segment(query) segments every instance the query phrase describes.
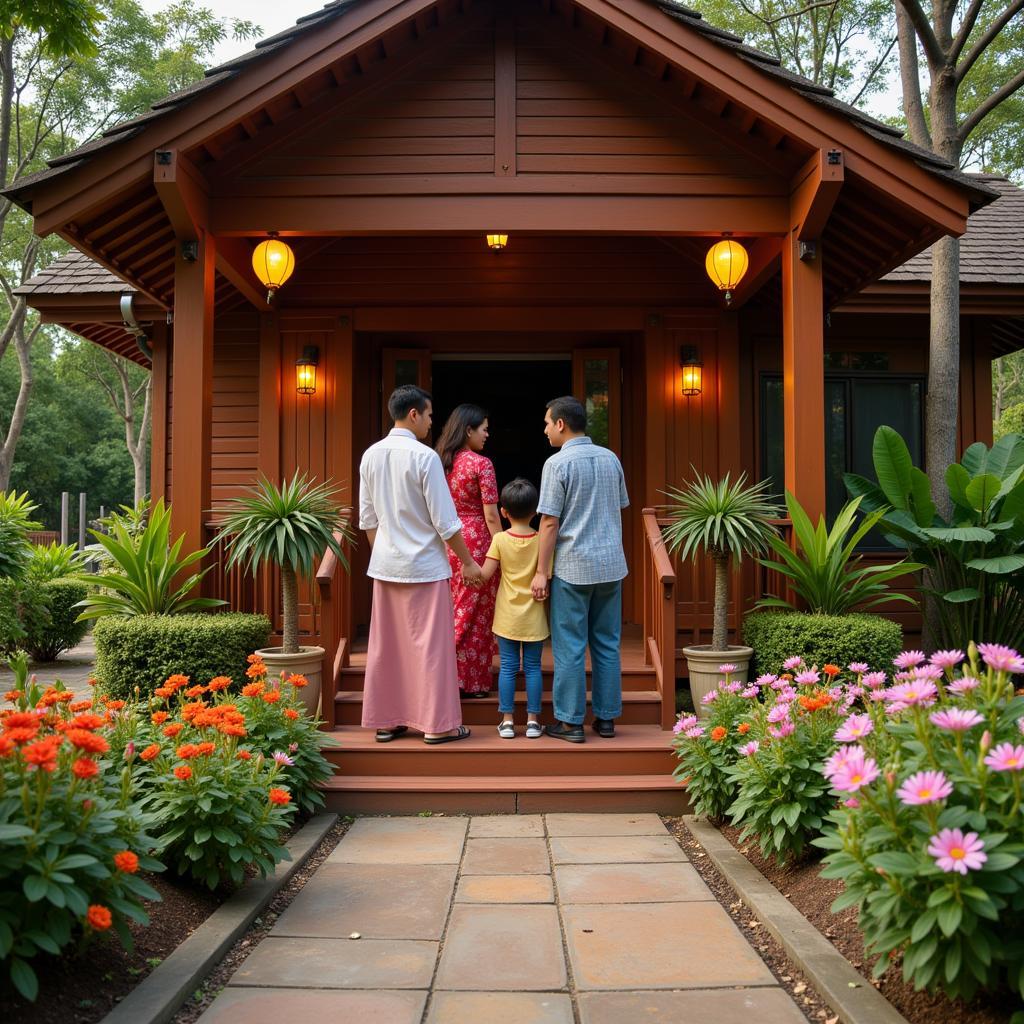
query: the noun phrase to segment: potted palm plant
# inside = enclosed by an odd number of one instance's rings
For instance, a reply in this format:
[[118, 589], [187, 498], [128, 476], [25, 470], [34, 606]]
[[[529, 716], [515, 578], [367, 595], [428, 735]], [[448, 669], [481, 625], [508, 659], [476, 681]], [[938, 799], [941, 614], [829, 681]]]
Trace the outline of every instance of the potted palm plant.
[[779, 512], [768, 496], [769, 481], [748, 485], [744, 473], [733, 481], [727, 473], [719, 482], [695, 473], [695, 478], [680, 489], [672, 488], [667, 493], [670, 501], [666, 508], [668, 523], [663, 532], [668, 551], [687, 558], [701, 548], [711, 557], [714, 567], [713, 631], [711, 644], [684, 648], [693, 699], [696, 708], [701, 712], [703, 697], [718, 685], [725, 665], [733, 666], [729, 673], [733, 681], [746, 679], [753, 650], [745, 645], [729, 645], [727, 616], [730, 563], [734, 558], [738, 563], [744, 555], [759, 555], [765, 552], [776, 529], [773, 522]]
[[215, 511], [220, 517], [217, 542], [224, 540], [229, 552], [228, 569], [241, 564], [253, 575], [268, 565], [277, 566], [280, 574], [282, 603], [282, 645], [257, 651], [267, 666], [269, 677], [284, 672], [305, 676], [309, 684], [302, 694], [311, 715], [316, 709], [320, 688], [324, 648], [317, 646], [300, 646], [298, 634], [298, 577], [311, 578], [319, 561], [328, 549], [332, 550], [347, 571], [348, 565], [342, 546], [353, 537], [348, 522], [349, 509], [338, 503], [339, 489], [328, 482], [314, 484], [297, 471], [291, 480], [278, 485], [262, 477], [255, 486]]

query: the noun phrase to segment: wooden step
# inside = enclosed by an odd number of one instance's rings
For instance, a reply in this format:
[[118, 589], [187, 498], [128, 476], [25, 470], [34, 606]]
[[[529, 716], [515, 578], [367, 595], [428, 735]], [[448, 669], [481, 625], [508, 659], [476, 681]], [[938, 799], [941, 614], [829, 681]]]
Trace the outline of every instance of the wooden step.
[[609, 776], [670, 775], [676, 764], [671, 747], [672, 733], [652, 724], [618, 724], [615, 738], [603, 740], [587, 728], [585, 744], [575, 744], [545, 736], [531, 741], [521, 735], [512, 740], [501, 740], [494, 725], [477, 726], [468, 739], [437, 745], [426, 745], [419, 734], [410, 734], [387, 744], [375, 743], [374, 731], [353, 726], [340, 726], [330, 733], [338, 745], [323, 748], [324, 755], [336, 766], [336, 772], [348, 776], [449, 777], [465, 781], [485, 776]]
[[[622, 688], [624, 692], [648, 691], [656, 688], [656, 675], [653, 667], [639, 666], [629, 666], [622, 669]], [[339, 684], [339, 689], [343, 691], [363, 690], [365, 667], [360, 665], [352, 665], [341, 670]], [[545, 690], [551, 690], [553, 676], [553, 669], [549, 664], [542, 667]], [[491, 669], [494, 680], [493, 688], [497, 690], [497, 669], [496, 665]], [[517, 688], [522, 691], [524, 684], [521, 672], [517, 680]], [[592, 672], [587, 668], [588, 689]]]
[[[661, 696], [657, 690], [623, 691], [623, 713], [617, 721], [622, 724], [660, 724]], [[501, 716], [498, 710], [498, 697], [495, 693], [485, 698], [466, 698], [461, 701], [463, 721], [470, 726], [495, 726]], [[361, 721], [362, 690], [341, 691], [335, 696], [337, 725], [359, 725]], [[515, 722], [525, 726], [527, 718], [524, 693], [521, 687], [516, 696]], [[544, 691], [541, 718], [542, 722], [554, 721], [551, 691]], [[587, 696], [588, 710], [587, 723], [593, 719], [589, 710], [591, 697], [589, 690]]]
[[350, 814], [480, 813], [534, 813], [564, 811], [638, 812], [643, 811], [667, 814], [687, 813], [689, 805], [685, 788], [669, 775], [569, 775], [538, 777], [522, 777], [502, 775], [455, 779], [449, 776], [423, 776], [417, 777], [382, 775], [366, 776], [336, 775], [322, 787], [329, 810]]

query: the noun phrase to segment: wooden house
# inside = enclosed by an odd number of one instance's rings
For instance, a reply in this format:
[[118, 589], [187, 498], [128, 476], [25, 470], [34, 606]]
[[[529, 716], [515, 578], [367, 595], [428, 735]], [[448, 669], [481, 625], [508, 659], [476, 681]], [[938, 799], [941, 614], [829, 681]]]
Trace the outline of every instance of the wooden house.
[[[596, 437], [621, 455], [633, 504], [626, 516], [626, 712], [614, 743], [492, 743], [494, 702], [476, 701], [465, 712], [483, 735], [451, 747], [375, 746], [358, 728], [361, 641], [370, 614], [365, 542], [355, 552], [351, 576], [327, 556], [304, 606], [303, 631], [326, 648], [324, 714], [342, 740], [332, 798], [345, 809], [667, 807], [679, 801], [666, 744], [674, 712], [677, 645], [709, 636], [712, 602], [703, 565], [673, 565], [660, 547], [655, 505], [692, 470], [772, 475], [816, 515], [836, 500], [838, 473], [861, 464], [864, 433], [883, 420], [920, 437], [927, 342], [927, 281], [886, 276], [944, 235], [964, 233], [970, 216], [1010, 187], [961, 173], [692, 11], [668, 0], [338, 0], [8, 190], [34, 217], [37, 234], [61, 234], [75, 249], [22, 289], [45, 318], [153, 368], [152, 493], [173, 502], [174, 526], [192, 548], [210, 542], [212, 509], [262, 474], [278, 478], [299, 470], [350, 484], [362, 450], [389, 428], [383, 402], [396, 382], [417, 382], [433, 390], [436, 419], [467, 399], [490, 410], [492, 455], [500, 478], [538, 476], [547, 451], [541, 428], [545, 400], [570, 391], [586, 400]], [[1014, 341], [1018, 306], [966, 308], [959, 434], [964, 442], [991, 437], [989, 359]], [[270, 305], [251, 268], [252, 249], [272, 231], [292, 246], [297, 269]], [[750, 268], [727, 303], [704, 270], [708, 247], [727, 236], [747, 248]], [[217, 569], [208, 585], [236, 607], [277, 611], [274, 587]], [[739, 577], [734, 624], [765, 583], [749, 566]], [[316, 393], [296, 393], [296, 361], [316, 359]], [[682, 361], [698, 359], [703, 373], [699, 394], [684, 394]], [[487, 233], [508, 234], [504, 250], [488, 248]]]

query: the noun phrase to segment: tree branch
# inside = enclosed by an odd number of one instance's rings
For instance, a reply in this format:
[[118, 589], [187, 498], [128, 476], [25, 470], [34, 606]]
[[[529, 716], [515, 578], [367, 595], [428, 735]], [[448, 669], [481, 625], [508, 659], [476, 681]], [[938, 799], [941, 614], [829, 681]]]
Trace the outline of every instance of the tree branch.
[[898, 35], [894, 35], [882, 55], [872, 68], [865, 78], [864, 83], [854, 98], [849, 101], [852, 106], [856, 106], [875, 78], [887, 61], [897, 43]]
[[924, 107], [921, 92], [920, 70], [918, 60], [917, 37], [907, 11], [899, 0], [896, 5], [897, 36], [899, 47], [901, 84], [902, 88], [904, 113], [907, 119], [909, 133], [911, 141], [930, 149], [932, 146], [932, 140], [924, 114]]
[[958, 135], [961, 145], [986, 116], [994, 110], [1001, 103], [1024, 85], [1024, 68], [1001, 87], [987, 96], [961, 124], [958, 129]]
[[[1024, 9], [1024, 0], [1013, 0], [1004, 12], [992, 21], [973, 44], [970, 49], [955, 68], [954, 75], [955, 81], [959, 84], [988, 47], [992, 44], [1001, 32], [1012, 19]], [[955, 50], [956, 43], [954, 40], [954, 50], [951, 54], [951, 58], [955, 61], [958, 51]]]
[[920, 41], [931, 67], [939, 68], [946, 64], [946, 57], [940, 45], [927, 16], [921, 6], [919, 0], [897, 0], [897, 15], [901, 8], [906, 14], [915, 31], [916, 36]]
[[965, 14], [959, 30], [952, 43], [949, 53], [951, 60], [956, 61], [959, 57], [965, 46], [976, 23], [977, 19], [986, 0], [972, 0]]

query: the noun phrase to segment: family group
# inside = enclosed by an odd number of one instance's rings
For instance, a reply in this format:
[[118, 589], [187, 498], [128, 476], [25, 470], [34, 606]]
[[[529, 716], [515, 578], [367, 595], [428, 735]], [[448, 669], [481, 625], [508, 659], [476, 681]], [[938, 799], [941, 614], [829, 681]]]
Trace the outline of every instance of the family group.
[[[471, 735], [462, 721], [461, 697], [485, 697], [490, 693], [495, 638], [499, 649], [499, 736], [513, 739], [516, 679], [522, 667], [527, 697], [527, 739], [547, 735], [574, 743], [583, 743], [587, 693], [586, 652], [591, 656], [593, 729], [600, 737], [612, 737], [621, 709], [621, 589], [627, 570], [622, 543], [621, 512], [629, 503], [619, 458], [587, 437], [585, 407], [574, 397], [555, 398], [546, 406], [543, 430], [555, 452], [544, 465], [539, 489], [525, 478], [510, 480], [499, 492], [493, 464], [482, 453], [488, 437], [487, 412], [474, 405], [459, 405], [451, 415], [434, 450], [424, 443], [432, 428], [432, 396], [421, 388], [405, 384], [392, 393], [387, 406], [395, 427], [364, 453], [360, 467], [359, 524], [372, 546], [368, 572], [374, 583], [363, 702], [362, 726], [375, 729], [378, 742], [388, 742], [413, 729], [429, 744], [452, 742]], [[552, 694], [555, 721], [542, 727], [542, 647], [550, 635], [554, 667]]]

